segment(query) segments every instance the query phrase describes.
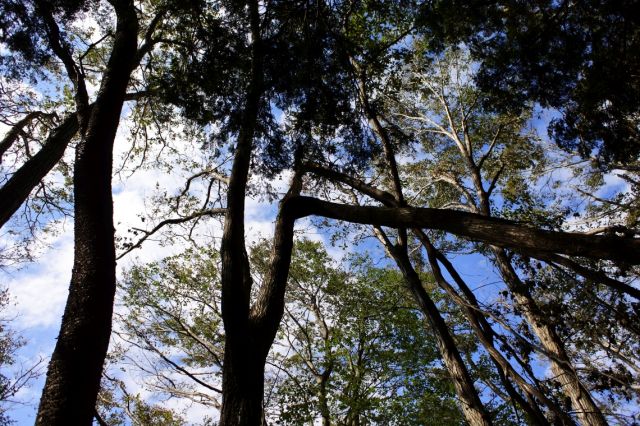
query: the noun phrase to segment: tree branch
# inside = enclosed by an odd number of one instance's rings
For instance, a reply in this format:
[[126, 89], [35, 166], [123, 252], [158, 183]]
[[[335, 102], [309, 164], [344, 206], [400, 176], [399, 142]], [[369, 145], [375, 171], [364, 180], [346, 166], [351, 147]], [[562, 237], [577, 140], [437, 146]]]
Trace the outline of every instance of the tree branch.
[[435, 229], [501, 247], [506, 247], [518, 250], [533, 250], [545, 253], [558, 253], [568, 255], [611, 260], [633, 264], [640, 264], [640, 239], [615, 236], [591, 236], [578, 233], [543, 230], [508, 220], [488, 217], [466, 212], [431, 208], [399, 208], [355, 206], [333, 203], [310, 197], [298, 196], [287, 200], [282, 208], [296, 219], [313, 215], [356, 223], [380, 226]]

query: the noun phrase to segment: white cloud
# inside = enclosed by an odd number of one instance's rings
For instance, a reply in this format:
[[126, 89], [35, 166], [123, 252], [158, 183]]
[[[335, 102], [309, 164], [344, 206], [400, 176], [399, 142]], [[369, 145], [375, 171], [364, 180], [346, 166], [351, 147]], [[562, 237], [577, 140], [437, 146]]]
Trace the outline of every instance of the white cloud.
[[73, 238], [71, 228], [66, 226], [66, 230], [62, 231], [48, 249], [44, 250], [37, 263], [15, 273], [7, 284], [16, 303], [9, 312], [16, 317], [16, 328], [45, 327], [57, 326], [60, 322], [65, 302], [67, 298], [73, 260]]

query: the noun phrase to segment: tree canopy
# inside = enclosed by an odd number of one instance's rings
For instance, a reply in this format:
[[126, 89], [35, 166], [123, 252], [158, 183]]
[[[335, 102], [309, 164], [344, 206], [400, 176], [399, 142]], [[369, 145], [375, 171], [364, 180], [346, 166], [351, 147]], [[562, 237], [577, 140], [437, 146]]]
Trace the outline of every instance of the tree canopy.
[[[0, 118], [5, 132], [0, 141], [0, 221], [3, 231], [0, 259], [3, 268], [51, 255], [39, 242], [68, 231], [59, 223], [73, 221], [73, 262], [68, 297], [39, 404], [36, 424], [221, 424], [427, 424], [439, 418], [442, 424], [636, 424], [639, 400], [638, 358], [639, 174], [638, 26], [635, 2], [412, 1], [96, 0], [0, 1]], [[118, 202], [123, 193], [131, 194], [131, 206]]]

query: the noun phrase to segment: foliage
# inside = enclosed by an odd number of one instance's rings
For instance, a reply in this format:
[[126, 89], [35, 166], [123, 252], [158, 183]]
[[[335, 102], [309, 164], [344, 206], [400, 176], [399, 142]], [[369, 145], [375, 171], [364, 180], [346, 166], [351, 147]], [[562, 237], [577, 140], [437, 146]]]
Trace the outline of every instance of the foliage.
[[274, 392], [281, 424], [303, 424], [323, 415], [339, 424], [423, 424], [435, 416], [445, 424], [460, 424], [461, 420], [447, 375], [441, 366], [437, 348], [420, 313], [414, 308], [397, 271], [372, 267], [370, 259], [355, 259], [347, 265], [336, 266], [319, 243], [301, 241], [297, 245], [291, 272], [287, 311], [281, 332], [285, 341], [277, 353], [291, 353], [278, 363], [287, 373]]
[[[173, 193], [159, 183], [130, 238], [117, 237], [126, 255], [161, 229], [174, 225], [161, 244], [193, 243], [185, 252], [128, 270], [121, 283], [112, 370], [121, 372], [104, 378], [100, 410], [109, 423], [183, 424], [182, 415], [163, 408], [162, 401], [181, 398], [219, 410], [225, 336], [220, 306], [222, 266], [216, 238], [198, 233], [209, 218], [229, 212], [226, 199], [281, 198], [283, 191], [273, 178], [302, 172], [301, 193], [352, 207], [362, 204], [466, 211], [481, 216], [512, 220], [519, 229], [582, 231], [601, 237], [636, 238], [639, 215], [638, 75], [638, 27], [636, 2], [570, 1], [526, 2], [510, 0], [488, 2], [443, 0], [438, 2], [361, 0], [332, 2], [292, 1], [239, 2], [234, 0], [147, 0], [130, 4], [140, 23], [138, 62], [127, 88], [137, 105], [127, 110], [131, 140], [117, 174], [135, 185], [135, 172], [144, 169], [186, 176], [183, 186]], [[531, 387], [550, 398], [530, 397], [551, 420], [553, 404], [569, 412], [561, 386], [538, 370], [554, 362], [521, 300], [530, 300], [539, 321], [549, 324], [568, 354], [563, 362], [581, 381], [607, 415], [621, 416], [624, 404], [637, 399], [638, 304], [614, 287], [637, 289], [637, 266], [534, 250], [507, 250], [440, 231], [425, 230], [444, 257], [472, 251], [472, 260], [497, 267], [465, 293], [461, 277], [450, 293], [434, 277], [445, 261], [427, 256], [428, 246], [411, 229], [376, 229], [388, 249], [404, 250], [449, 329], [470, 373], [492, 418], [501, 425], [521, 422], [520, 409], [509, 386], [515, 383], [490, 356], [488, 346], [494, 345]], [[462, 424], [454, 389], [431, 333], [405, 291], [400, 272], [362, 257], [334, 262], [321, 244], [300, 240], [289, 273], [284, 322], [268, 360], [266, 405], [269, 415], [291, 425], [323, 418], [339, 423], [426, 424], [438, 415], [444, 424]], [[43, 0], [0, 2], [0, 120], [12, 128], [30, 112], [43, 114], [23, 127], [2, 156], [1, 184], [9, 181], [82, 102], [80, 86], [88, 84], [87, 106], [102, 82], [113, 42], [113, 1]], [[33, 190], [22, 211], [28, 219], [26, 233], [13, 221], [7, 232], [22, 244], [70, 209], [73, 169], [62, 159], [51, 176]], [[237, 224], [232, 256], [241, 265], [224, 289], [249, 288], [245, 295], [253, 303], [269, 292], [270, 268], [287, 257], [265, 242], [252, 247], [246, 263], [244, 205], [224, 219]], [[549, 130], [564, 153], [555, 150], [535, 130], [537, 104], [558, 114]], [[277, 313], [280, 301], [270, 298], [267, 305], [250, 307], [244, 335], [263, 329], [252, 308]], [[143, 379], [146, 393], [128, 394], [124, 378], [138, 373]], [[246, 150], [245, 176], [230, 176], [232, 161]], [[8, 355], [21, 344], [9, 333], [3, 344]], [[359, 191], [365, 186], [386, 194], [382, 199]], [[485, 322], [473, 329], [468, 307]], [[299, 191], [293, 184], [277, 211]], [[331, 174], [314, 176], [313, 167], [329, 167]], [[492, 342], [481, 347], [477, 340], [484, 330]], [[621, 183], [611, 190], [614, 169]], [[13, 359], [0, 350], [0, 361], [10, 363]], [[246, 181], [249, 186], [232, 188], [231, 182]], [[12, 386], [0, 376], [0, 390]], [[337, 224], [326, 221], [337, 239]], [[453, 258], [458, 266], [470, 257]]]
[[21, 367], [17, 372], [15, 368], [17, 362], [16, 357], [17, 351], [26, 344], [25, 340], [11, 329], [11, 318], [7, 318], [7, 308], [11, 302], [11, 299], [7, 287], [0, 291], [0, 367], [4, 370], [14, 367], [11, 373], [0, 372], [0, 425], [7, 425], [15, 423], [7, 416], [8, 409], [13, 401], [13, 397], [23, 388], [29, 385], [29, 383], [40, 375], [40, 371], [41, 361], [28, 368]]
[[607, 2], [598, 0], [577, 2], [565, 1], [549, 1], [534, 4], [515, 0], [480, 2], [445, 1], [426, 4], [423, 13], [425, 24], [438, 40], [464, 41], [481, 64], [477, 79], [480, 87], [494, 94], [487, 103], [493, 108], [517, 110], [528, 100], [560, 111], [563, 116], [553, 121], [549, 130], [559, 145], [572, 151], [577, 149], [584, 157], [597, 156], [605, 169], [610, 162], [635, 162], [640, 152], [638, 125], [640, 82], [637, 75], [629, 75], [628, 70], [637, 69], [640, 63], [639, 49], [640, 41], [638, 4], [634, 1]]

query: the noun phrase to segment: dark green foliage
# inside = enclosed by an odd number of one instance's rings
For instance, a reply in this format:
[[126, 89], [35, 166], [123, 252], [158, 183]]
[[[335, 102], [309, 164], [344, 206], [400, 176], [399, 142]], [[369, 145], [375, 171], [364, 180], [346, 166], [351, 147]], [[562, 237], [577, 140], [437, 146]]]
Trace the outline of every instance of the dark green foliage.
[[[0, 69], [3, 73], [14, 77], [25, 76], [33, 76], [42, 72], [42, 68], [52, 57], [52, 53], [43, 16], [43, 11], [55, 18], [59, 25], [63, 25], [71, 21], [80, 14], [96, 7], [98, 2], [94, 0], [3, 0], [0, 4], [0, 42], [6, 45], [10, 53], [0, 56]], [[65, 33], [61, 31], [61, 43], [71, 47]]]
[[[292, 166], [295, 151], [303, 147], [306, 157], [320, 159], [336, 156], [345, 158], [345, 163], [362, 165], [377, 149], [363, 127], [354, 102], [355, 94], [352, 82], [352, 70], [339, 38], [343, 10], [319, 2], [270, 2], [263, 16], [260, 46], [263, 57], [263, 86], [254, 145], [254, 170], [269, 176]], [[225, 2], [208, 6], [205, 10], [186, 8], [167, 31], [172, 36], [173, 48], [160, 58], [153, 84], [159, 87], [163, 98], [181, 108], [185, 117], [211, 127], [211, 143], [216, 147], [232, 146], [241, 122], [245, 92], [249, 81], [251, 42], [244, 10], [234, 12]]]
[[514, 0], [485, 2], [481, 1], [454, 1], [431, 2], [425, 7], [423, 16], [425, 29], [433, 38], [435, 47], [443, 47], [446, 42], [465, 42], [481, 65], [477, 79], [481, 88], [490, 91], [493, 96], [488, 102], [493, 108], [514, 110], [520, 108], [528, 101], [539, 102], [542, 106], [557, 109], [563, 115], [551, 123], [550, 132], [560, 146], [571, 151], [576, 150], [585, 157], [595, 155], [603, 162], [602, 166], [606, 168], [608, 162], [634, 162], [640, 152], [640, 134], [638, 124], [640, 109], [640, 77], [633, 70], [640, 68], [640, 4], [635, 0], [613, 1], [592, 0], [576, 2], [566, 1], [529, 2]]

